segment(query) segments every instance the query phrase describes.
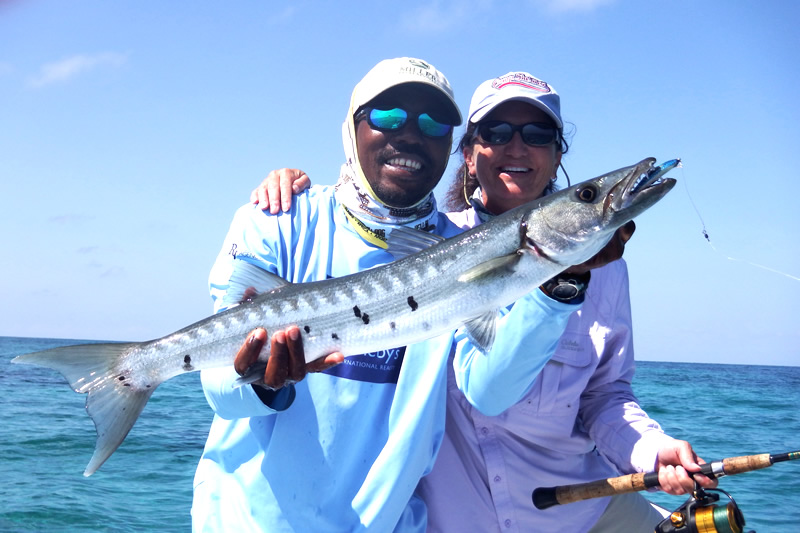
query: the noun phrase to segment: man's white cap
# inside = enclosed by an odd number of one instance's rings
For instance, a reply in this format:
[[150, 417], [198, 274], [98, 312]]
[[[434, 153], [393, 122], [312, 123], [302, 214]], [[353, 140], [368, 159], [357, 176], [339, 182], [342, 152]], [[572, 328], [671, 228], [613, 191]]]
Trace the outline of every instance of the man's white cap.
[[354, 89], [351, 103], [353, 112], [390, 88], [407, 83], [418, 83], [432, 87], [445, 97], [443, 101], [444, 106], [443, 113], [448, 122], [453, 125], [460, 125], [462, 121], [461, 114], [455, 101], [453, 91], [446, 77], [434, 67], [423, 60], [406, 57], [383, 60], [370, 70]]
[[546, 82], [538, 79], [527, 72], [510, 72], [502, 76], [483, 82], [476, 90], [472, 98], [469, 111], [469, 121], [476, 124], [499, 105], [509, 101], [522, 101], [538, 107], [552, 118], [559, 130], [563, 129], [563, 124], [560, 113], [560, 98], [555, 89]]

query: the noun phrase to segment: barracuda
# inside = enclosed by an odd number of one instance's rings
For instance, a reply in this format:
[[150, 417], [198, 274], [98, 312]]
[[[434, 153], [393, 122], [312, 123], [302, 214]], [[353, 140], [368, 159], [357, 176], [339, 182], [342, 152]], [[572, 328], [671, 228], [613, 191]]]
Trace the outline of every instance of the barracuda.
[[[249, 331], [261, 326], [271, 333], [295, 324], [300, 327], [307, 362], [337, 350], [349, 356], [419, 342], [465, 325], [470, 338], [484, 353], [492, 347], [498, 310], [514, 302], [569, 266], [586, 261], [606, 245], [616, 229], [652, 206], [674, 186], [676, 180], [661, 177], [680, 163], [676, 159], [655, 167], [650, 157], [637, 164], [598, 177], [524, 205], [447, 241], [408, 230], [393, 230], [389, 247], [406, 256], [391, 264], [336, 279], [292, 285], [238, 259], [227, 298], [232, 307], [164, 337], [146, 342], [67, 346], [19, 356], [11, 362], [44, 366], [61, 372], [77, 393], [88, 393], [86, 409], [96, 425], [97, 435], [96, 449], [83, 475], [92, 475], [121, 444], [157, 386], [180, 373], [230, 365]], [[249, 383], [262, 374], [269, 356], [267, 347], [261, 354], [261, 368], [255, 368], [241, 381]], [[247, 286], [267, 287], [263, 294], [237, 305]]]

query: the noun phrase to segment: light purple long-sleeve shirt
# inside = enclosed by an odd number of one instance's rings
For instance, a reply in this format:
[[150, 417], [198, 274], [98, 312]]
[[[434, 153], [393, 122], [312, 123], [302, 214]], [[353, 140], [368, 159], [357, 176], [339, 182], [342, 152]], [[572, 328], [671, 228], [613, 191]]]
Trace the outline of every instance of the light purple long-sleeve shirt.
[[[532, 505], [531, 494], [534, 488], [592, 481], [620, 474], [653, 470], [658, 451], [671, 438], [640, 408], [631, 388], [634, 366], [631, 314], [626, 263], [620, 260], [594, 270], [582, 309], [572, 314], [554, 355], [522, 400], [498, 416], [486, 416], [471, 406], [456, 384], [456, 378], [451, 368], [448, 380], [446, 434], [432, 472], [421, 481], [418, 492], [428, 505], [428, 531], [528, 532], [537, 531], [582, 532], [588, 530], [605, 510], [609, 499], [594, 499], [539, 511]], [[463, 227], [478, 224], [474, 211], [448, 215], [456, 224]], [[524, 350], [524, 346], [509, 345], [509, 349]]]

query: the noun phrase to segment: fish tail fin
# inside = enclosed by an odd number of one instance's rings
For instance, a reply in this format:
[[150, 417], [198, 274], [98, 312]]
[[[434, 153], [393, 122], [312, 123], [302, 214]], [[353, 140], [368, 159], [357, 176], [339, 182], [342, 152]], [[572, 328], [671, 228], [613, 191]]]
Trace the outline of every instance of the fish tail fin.
[[12, 359], [12, 363], [37, 365], [57, 370], [66, 378], [73, 390], [79, 393], [88, 393], [85, 409], [95, 424], [97, 439], [94, 453], [84, 472], [85, 477], [95, 472], [121, 444], [134, 424], [155, 389], [161, 383], [134, 384], [130, 376], [120, 372], [117, 362], [124, 355], [143, 343], [105, 343], [101, 344], [88, 344], [60, 347], [19, 356]]

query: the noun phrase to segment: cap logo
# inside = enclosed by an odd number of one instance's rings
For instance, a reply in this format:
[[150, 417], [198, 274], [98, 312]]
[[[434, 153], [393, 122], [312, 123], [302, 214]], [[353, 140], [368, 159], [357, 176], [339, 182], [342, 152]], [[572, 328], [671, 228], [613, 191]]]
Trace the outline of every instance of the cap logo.
[[439, 87], [445, 86], [447, 85], [435, 71], [432, 71], [431, 66], [423, 61], [410, 58], [408, 66], [402, 66], [399, 72], [405, 75], [418, 77], [427, 79], [431, 83]]
[[527, 75], [523, 73], [513, 73], [495, 79], [492, 83], [492, 87], [499, 90], [507, 86], [519, 86], [533, 90], [542, 93], [546, 94], [551, 92], [551, 89], [547, 83], [532, 76]]
[[408, 59], [411, 64], [420, 68], [426, 69], [430, 70], [430, 65], [429, 65], [423, 61], [416, 59]]

